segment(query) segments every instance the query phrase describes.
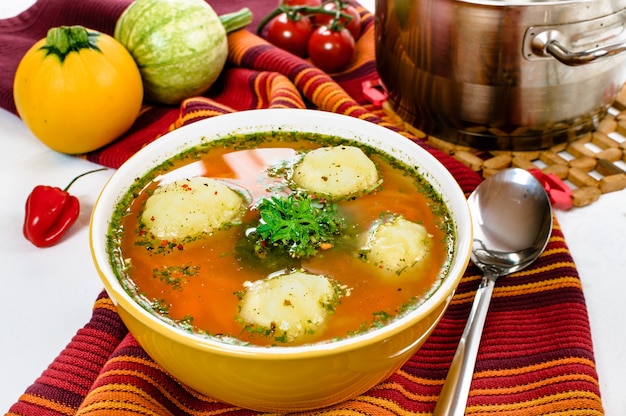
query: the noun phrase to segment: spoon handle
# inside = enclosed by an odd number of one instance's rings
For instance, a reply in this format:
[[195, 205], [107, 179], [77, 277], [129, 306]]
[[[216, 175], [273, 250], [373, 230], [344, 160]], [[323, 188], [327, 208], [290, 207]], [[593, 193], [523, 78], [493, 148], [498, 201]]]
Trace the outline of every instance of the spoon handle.
[[476, 358], [485, 321], [497, 275], [486, 272], [482, 279], [475, 296], [468, 320], [452, 362], [434, 411], [434, 416], [464, 416], [469, 391], [473, 375]]

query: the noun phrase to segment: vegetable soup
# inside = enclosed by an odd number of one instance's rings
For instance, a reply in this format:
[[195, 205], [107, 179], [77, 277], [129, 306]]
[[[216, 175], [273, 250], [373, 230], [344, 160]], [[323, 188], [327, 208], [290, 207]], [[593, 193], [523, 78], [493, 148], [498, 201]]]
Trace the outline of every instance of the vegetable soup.
[[[122, 285], [145, 309], [174, 325], [202, 336], [213, 337], [229, 343], [263, 345], [295, 345], [336, 340], [377, 328], [421, 303], [436, 289], [449, 266], [455, 238], [450, 213], [430, 184], [411, 167], [405, 165], [376, 150], [342, 138], [312, 134], [280, 131], [233, 136], [203, 143], [156, 167], [143, 178], [139, 178], [119, 203], [112, 221], [108, 242], [108, 252]], [[295, 173], [316, 149], [358, 152], [366, 156], [366, 163], [373, 162], [375, 177], [358, 190], [338, 195], [302, 187]], [[230, 200], [202, 210], [200, 220], [190, 218], [196, 215], [197, 205], [228, 192]], [[324, 183], [330, 181], [331, 170], [342, 163], [335, 162], [324, 172], [318, 172]], [[345, 185], [351, 173], [341, 167], [336, 182]], [[211, 189], [202, 196], [190, 197], [197, 187]], [[216, 215], [222, 222], [207, 227]], [[403, 245], [411, 239], [416, 251]], [[333, 156], [323, 155], [320, 160], [332, 160]], [[224, 205], [226, 214], [217, 212]], [[361, 170], [352, 177], [361, 178]]]

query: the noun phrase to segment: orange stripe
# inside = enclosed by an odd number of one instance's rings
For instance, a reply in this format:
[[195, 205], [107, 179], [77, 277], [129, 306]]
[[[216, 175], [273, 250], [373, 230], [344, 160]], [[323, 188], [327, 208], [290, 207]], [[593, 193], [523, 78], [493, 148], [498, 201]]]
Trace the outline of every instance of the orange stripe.
[[227, 38], [228, 40], [228, 60], [234, 64], [239, 65], [243, 57], [248, 50], [259, 45], [267, 44], [267, 42], [261, 38], [250, 33], [244, 30], [241, 30], [230, 33]]
[[466, 409], [466, 415], [480, 415], [484, 414], [492, 415], [496, 414], [500, 416], [519, 415], [565, 415], [569, 416], [573, 415], [598, 416], [603, 415], [603, 410], [598, 396], [586, 391], [569, 391], [526, 401], [496, 405], [482, 405], [468, 406]]
[[137, 414], [158, 416], [172, 414], [167, 409], [156, 400], [144, 391], [133, 386], [125, 384], [110, 384], [92, 390], [86, 398], [76, 415], [96, 415], [100, 414], [104, 415], [113, 413], [117, 415], [129, 414], [135, 415]]
[[[387, 415], [392, 416], [425, 415], [430, 413], [415, 412], [407, 410], [391, 400], [378, 397], [374, 397], [365, 395], [362, 395], [349, 402], [350, 406], [349, 407], [354, 409], [360, 411], [359, 415], [370, 415], [383, 416]], [[346, 413], [340, 413], [337, 415], [342, 415]]]
[[562, 364], [576, 364], [589, 367], [595, 369], [595, 364], [594, 362], [584, 358], [573, 358], [554, 360], [511, 369], [493, 370], [487, 370], [475, 373], [474, 377], [479, 378], [497, 377], [518, 375], [528, 373], [532, 373], [556, 367], [564, 366]]
[[[179, 406], [188, 410], [188, 412], [193, 412], [192, 408], [187, 408], [184, 404], [174, 398], [161, 384], [155, 377], [152, 377], [144, 371], [138, 370], [130, 370], [113, 369], [102, 372], [99, 377], [100, 379], [108, 377], [115, 379], [116, 376], [133, 376], [146, 382], [157, 388], [161, 393], [171, 401], [179, 404]], [[118, 356], [109, 360], [109, 364], [114, 363], [118, 363], [122, 365], [129, 363], [133, 363], [153, 369], [159, 374], [166, 374], [164, 369], [152, 360], [131, 356]], [[184, 386], [181, 386], [189, 393], [197, 399], [207, 403], [219, 403], [213, 399]], [[103, 388], [107, 388], [104, 384]], [[96, 380], [96, 385], [98, 384]]]
[[[569, 250], [565, 247], [564, 247], [559, 244], [555, 247], [552, 247], [548, 246], [542, 255], [545, 256], [545, 255], [558, 254], [560, 253], [565, 254], [569, 254]], [[559, 240], [564, 241], [563, 239], [553, 238], [551, 238], [551, 241], [552, 245], [556, 245], [558, 239]]]
[[273, 100], [274, 102], [269, 106], [272, 108], [298, 108], [302, 109], [306, 107], [304, 105], [300, 106], [301, 103], [296, 99], [284, 96], [277, 99]]
[[319, 78], [324, 78], [320, 76], [321, 77], [314, 77], [307, 83], [308, 85], [306, 90], [305, 89], [305, 95], [310, 96], [312, 101], [319, 107], [324, 109], [323, 101], [329, 99], [325, 96], [328, 94], [337, 94], [341, 92], [341, 90], [338, 90], [332, 82], [328, 81], [324, 81], [315, 85], [315, 89], [309, 93], [306, 92], [308, 90], [312, 88], [310, 81], [320, 82]]
[[[332, 112], [336, 113], [340, 112], [338, 110], [343, 104], [348, 103], [354, 103], [353, 99], [347, 96], [346, 94], [339, 91], [338, 93], [333, 95], [329, 94], [328, 99], [323, 101], [327, 101], [330, 106], [328, 107], [324, 106]], [[350, 114], [343, 111], [342, 112], [345, 116]]]
[[[415, 416], [431, 414], [429, 413], [421, 413], [409, 411], [401, 407], [395, 402], [391, 400], [363, 395], [351, 400], [326, 408], [316, 410], [296, 413], [299, 416], [362, 416], [366, 415], [387, 416], [407, 416], [411, 415]], [[263, 413], [263, 416], [279, 416], [279, 414], [271, 413]]]
[[[302, 91], [305, 95], [309, 95], [308, 93], [308, 89], [311, 88], [311, 84], [315, 82], [321, 78], [325, 79], [327, 75], [321, 73], [317, 68], [312, 67], [304, 69], [297, 74], [294, 79], [295, 84], [299, 86]], [[305, 79], [310, 76], [310, 79], [306, 80], [302, 85], [303, 79]]]
[[[192, 120], [201, 119], [212, 117], [224, 114], [226, 112], [230, 112], [235, 111], [231, 109], [224, 112], [219, 110], [213, 109], [200, 109], [192, 111], [183, 113], [181, 111], [181, 115], [173, 127], [173, 129], [178, 128], [182, 126]], [[229, 108], [225, 106], [221, 106], [221, 108], [227, 109]]]
[[270, 106], [274, 106], [271, 103], [273, 101], [283, 102], [284, 101], [290, 103], [292, 108], [305, 108], [305, 105], [301, 95], [293, 83], [286, 77], [282, 75], [278, 75], [272, 79], [271, 85], [270, 98], [271, 96]]
[[[28, 403], [50, 410], [54, 411], [60, 414], [70, 416], [75, 414], [76, 408], [68, 406], [63, 405], [55, 401], [48, 399], [35, 395], [27, 393], [23, 393], [19, 398], [19, 402]], [[8, 413], [9, 416], [12, 413]]]
[[265, 72], [254, 78], [254, 87], [253, 85], [254, 94], [257, 99], [256, 108], [258, 109], [267, 107], [268, 98], [271, 94], [270, 90], [271, 82], [267, 83], [267, 78], [272, 76]]
[[[130, 356], [119, 356], [113, 357], [108, 360], [107, 364], [114, 363], [135, 363], [158, 370], [159, 371], [164, 371], [162, 367], [152, 360], [150, 359], [145, 359], [140, 357]], [[110, 371], [115, 371], [114, 369]]]
[[98, 309], [103, 309], [111, 311], [116, 312], [116, 308], [115, 306], [109, 297], [98, 299], [97, 299], [95, 303], [94, 302], [93, 310]]
[[362, 114], [359, 114], [357, 118], [363, 119], [367, 119], [373, 116], [371, 115], [373, 114], [368, 114], [367, 112], [363, 112], [363, 107], [357, 104], [353, 101], [354, 105], [352, 105], [343, 111], [344, 114], [352, 116], [354, 114], [352, 113], [357, 113], [362, 112]]
[[536, 283], [525, 285], [512, 287], [506, 286], [501, 286], [494, 290], [493, 298], [508, 297], [512, 297], [537, 293], [569, 287], [572, 288], [580, 288], [580, 280], [574, 277], [566, 277], [552, 281]]
[[442, 385], [442, 380], [419, 377], [412, 375], [401, 369], [399, 369], [396, 374], [401, 376], [406, 379], [414, 383], [426, 386], [433, 386]]
[[[512, 286], [496, 286], [492, 295], [495, 298], [513, 297], [521, 295], [525, 295], [570, 287], [573, 288], [581, 288], [581, 282], [577, 277], [571, 276], [562, 276], [562, 277], [539, 282]], [[457, 293], [452, 299], [451, 304], [461, 304], [473, 301], [476, 294], [476, 290], [462, 293]], [[540, 269], [527, 273], [527, 275], [542, 273], [540, 272], [554, 269], [559, 267], [547, 267]], [[483, 277], [479, 275], [466, 280], [466, 281], [479, 280]], [[506, 278], [510, 280], [511, 275]]]
[[[407, 390], [403, 385], [396, 382], [383, 382], [373, 388], [373, 390], [392, 390], [398, 393], [400, 393], [406, 398], [418, 402], [433, 402], [437, 400], [437, 396], [433, 395], [429, 395], [417, 394], [413, 392]], [[441, 384], [440, 382], [435, 383], [431, 380], [431, 385], [437, 384]]]
[[[517, 394], [523, 392], [531, 391], [543, 387], [564, 382], [577, 381], [582, 381], [597, 385], [597, 383], [593, 377], [585, 374], [566, 374], [559, 376], [551, 377], [511, 387], [493, 388], [484, 388], [486, 389], [473, 388], [470, 392], [469, 396], [493, 396]], [[501, 376], [495, 375], [493, 377], [499, 377]]]
[[[93, 389], [86, 397], [77, 415], [93, 415], [103, 411], [122, 410], [128, 410], [128, 403], [133, 405], [132, 413], [142, 409], [142, 414], [151, 414], [160, 415], [169, 414], [163, 405], [143, 389], [134, 384], [109, 383]], [[160, 391], [166, 399], [168, 403], [172, 403], [186, 414], [195, 415], [211, 415], [226, 412], [222, 409], [211, 412], [194, 409], [174, 397], [155, 380], [140, 372], [134, 371], [110, 371], [105, 374], [111, 376], [120, 375], [133, 376], [142, 379]], [[195, 392], [194, 396], [202, 402], [209, 404], [214, 404], [219, 402]], [[237, 410], [235, 406], [228, 410]], [[192, 392], [187, 387], [187, 392]], [[201, 410], [204, 407], [200, 405]]]

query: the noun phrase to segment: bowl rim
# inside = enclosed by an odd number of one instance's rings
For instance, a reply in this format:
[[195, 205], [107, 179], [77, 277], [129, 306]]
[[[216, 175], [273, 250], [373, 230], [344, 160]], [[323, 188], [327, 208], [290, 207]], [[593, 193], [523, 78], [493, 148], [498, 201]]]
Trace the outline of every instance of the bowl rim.
[[[443, 298], [452, 297], [470, 259], [472, 232], [472, 223], [465, 195], [452, 175], [439, 160], [418, 144], [390, 129], [368, 121], [345, 115], [317, 110], [301, 109], [258, 109], [234, 112], [201, 120], [174, 130], [147, 145], [132, 156], [114, 172], [102, 189], [93, 207], [89, 227], [89, 244], [94, 265], [114, 305], [132, 313], [133, 317], [163, 336], [197, 349], [207, 350], [220, 355], [262, 357], [266, 359], [291, 359], [295, 357], [326, 355], [329, 351], [336, 352], [354, 349], [385, 340], [413, 325], [418, 318], [430, 313], [444, 302]], [[455, 243], [454, 256], [447, 274], [438, 287], [421, 303], [413, 310], [379, 328], [361, 334], [332, 341], [293, 346], [265, 346], [233, 344], [184, 331], [169, 324], [143, 308], [124, 289], [113, 272], [106, 249], [108, 229], [115, 206], [137, 177], [148, 172], [147, 166], [154, 166], [182, 151], [205, 141], [210, 141], [235, 134], [277, 130], [308, 132], [335, 135], [359, 141], [358, 136], [366, 135], [381, 144], [392, 138], [393, 143], [386, 143], [393, 152], [417, 155], [421, 163], [417, 170], [438, 192], [454, 216]]]

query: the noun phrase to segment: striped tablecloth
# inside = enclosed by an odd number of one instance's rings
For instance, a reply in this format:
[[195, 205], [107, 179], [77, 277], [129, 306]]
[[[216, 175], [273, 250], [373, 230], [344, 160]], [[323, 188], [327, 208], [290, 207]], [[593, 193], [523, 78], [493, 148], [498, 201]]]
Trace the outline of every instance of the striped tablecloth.
[[[603, 415], [586, 306], [577, 270], [556, 219], [554, 230], [544, 253], [532, 266], [498, 281], [485, 327], [466, 411], [468, 415]], [[229, 59], [221, 78], [205, 96], [190, 98], [178, 107], [146, 106], [130, 131], [108, 147], [83, 156], [92, 161], [115, 168], [148, 143], [177, 127], [228, 112], [259, 108], [304, 107], [340, 113], [367, 120], [395, 130], [429, 150], [448, 168], [467, 194], [482, 180], [477, 174], [448, 155], [428, 146], [423, 139], [367, 101], [361, 90], [361, 82], [377, 79], [374, 57], [374, 18], [368, 11], [357, 5], [363, 17], [363, 31], [357, 45], [357, 57], [349, 69], [339, 74], [326, 74], [305, 61], [276, 48], [254, 34], [255, 27], [229, 34]], [[129, 414], [160, 415], [251, 415], [257, 413], [215, 401], [182, 385], [159, 366], [144, 352], [122, 323], [106, 293], [102, 293], [94, 303], [93, 316], [60, 353], [9, 410], [8, 415], [106, 415]], [[429, 340], [405, 365], [388, 379], [357, 398], [322, 410], [307, 412], [301, 415], [426, 415], [432, 413], [467, 318], [481, 275], [476, 267], [470, 264], [448, 310]], [[0, 106], [15, 113], [12, 97], [12, 78], [21, 55], [52, 26], [78, 24], [112, 34], [116, 19], [131, 0], [39, 0], [34, 6], [17, 17], [0, 21]], [[254, 12], [256, 23], [275, 6], [271, 1], [211, 0], [211, 5], [221, 14], [247, 6]]]

